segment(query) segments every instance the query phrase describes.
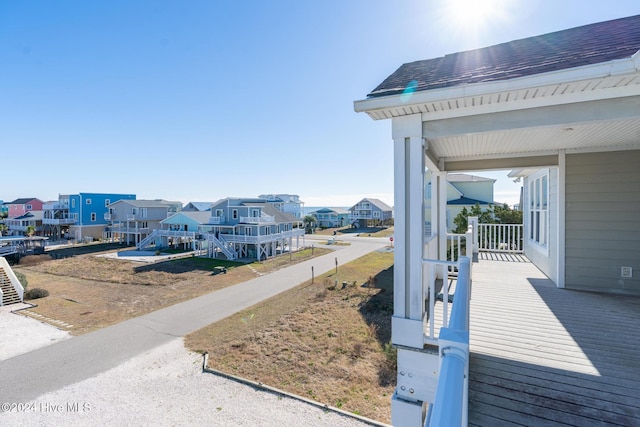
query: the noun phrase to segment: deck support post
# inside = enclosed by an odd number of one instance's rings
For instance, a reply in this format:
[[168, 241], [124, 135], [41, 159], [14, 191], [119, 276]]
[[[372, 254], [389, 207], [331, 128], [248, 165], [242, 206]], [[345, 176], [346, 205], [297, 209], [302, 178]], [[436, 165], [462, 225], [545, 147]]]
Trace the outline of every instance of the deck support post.
[[422, 120], [420, 114], [394, 118], [392, 122], [392, 130], [394, 145], [394, 200], [395, 204], [394, 261], [394, 314], [392, 318], [392, 343], [398, 352], [398, 385], [392, 399], [392, 424], [397, 425], [423, 425], [427, 404], [433, 401], [438, 375], [438, 354], [424, 349], [425, 311], [423, 283], [424, 231], [425, 222], [424, 213], [425, 183], [425, 144], [422, 134]]

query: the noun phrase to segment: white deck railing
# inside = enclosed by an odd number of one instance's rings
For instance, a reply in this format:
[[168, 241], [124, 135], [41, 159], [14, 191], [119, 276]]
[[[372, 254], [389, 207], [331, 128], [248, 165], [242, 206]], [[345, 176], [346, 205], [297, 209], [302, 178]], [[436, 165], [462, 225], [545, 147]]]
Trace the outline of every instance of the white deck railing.
[[351, 220], [366, 219], [381, 219], [379, 218], [373, 218], [373, 214], [371, 213], [354, 213], [349, 216]]
[[0, 246], [0, 256], [2, 256], [15, 253], [17, 250], [16, 245], [2, 245], [4, 246]]
[[53, 225], [57, 225], [72, 224], [78, 221], [78, 214], [76, 213], [69, 213], [71, 214], [66, 214], [64, 215], [60, 218], [43, 218], [42, 220], [43, 224]]
[[54, 203], [47, 203], [43, 204], [42, 210], [44, 211], [51, 210], [68, 210], [69, 208], [69, 204], [67, 203], [62, 203], [56, 202]]
[[215, 256], [215, 249], [217, 248], [224, 253], [228, 260], [234, 260], [238, 258], [238, 255], [232, 245], [230, 245], [220, 234], [217, 238], [214, 233], [207, 233], [207, 242], [208, 240], [207, 250], [208, 256], [212, 258]]
[[480, 251], [495, 252], [504, 252], [521, 253], [524, 251], [523, 246], [523, 224], [478, 224], [478, 242]]
[[[425, 343], [438, 344], [438, 337], [435, 332], [435, 324], [434, 319], [436, 299], [436, 294], [435, 290], [438, 277], [442, 279], [442, 287], [441, 291], [443, 308], [442, 323], [443, 327], [447, 327], [449, 310], [449, 275], [459, 275], [459, 261], [463, 256], [469, 259], [473, 259], [473, 227], [469, 226], [466, 234], [447, 234], [447, 249], [448, 260], [430, 259], [423, 259], [424, 271], [424, 277], [427, 286], [422, 286], [425, 292], [424, 299], [429, 301], [429, 326], [427, 334], [425, 336]], [[426, 254], [434, 257], [437, 252], [436, 245], [437, 243], [436, 234], [425, 241], [426, 249]]]
[[259, 244], [264, 243], [268, 243], [280, 240], [284, 238], [295, 237], [304, 235], [304, 229], [292, 229], [294, 230], [284, 231], [279, 233], [275, 233], [262, 235], [246, 235], [220, 234], [226, 242], [236, 243]]
[[470, 269], [471, 259], [467, 257], [460, 257], [458, 265], [458, 276], [455, 295], [449, 325], [444, 325], [441, 330], [439, 336], [440, 373], [434, 401], [429, 410], [425, 426], [466, 426], [468, 422], [468, 388], [469, 366], [469, 309], [471, 293], [470, 289], [471, 275]]
[[138, 250], [142, 250], [144, 248], [149, 245], [158, 238], [165, 237], [172, 237], [189, 238], [195, 241], [196, 237], [196, 232], [185, 231], [177, 230], [170, 230], [156, 229], [150, 234], [142, 240], [136, 245]]
[[[17, 277], [4, 257], [0, 257], [0, 267], [4, 270], [12, 285], [16, 291], [18, 295], [21, 302], [25, 301], [24, 300], [24, 289], [22, 285]], [[3, 305], [2, 298], [3, 294], [0, 288], [0, 305]]]
[[220, 217], [214, 216], [216, 217], [209, 217], [208, 224], [219, 224], [224, 223], [224, 217]]
[[253, 217], [249, 216], [250, 217], [240, 217], [240, 223], [247, 223], [251, 224], [264, 223], [271, 223], [275, 222], [275, 217], [273, 216], [268, 216], [264, 215], [266, 216]]

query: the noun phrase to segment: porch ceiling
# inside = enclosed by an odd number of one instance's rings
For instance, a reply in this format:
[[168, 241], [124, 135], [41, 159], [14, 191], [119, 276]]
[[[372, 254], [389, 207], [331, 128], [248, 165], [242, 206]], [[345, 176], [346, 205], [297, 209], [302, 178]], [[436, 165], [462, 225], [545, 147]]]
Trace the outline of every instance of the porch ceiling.
[[431, 155], [440, 163], [449, 164], [456, 162], [497, 158], [540, 156], [555, 154], [558, 150], [575, 151], [595, 151], [607, 149], [618, 149], [622, 150], [640, 148], [640, 117], [622, 120], [610, 120], [591, 123], [568, 123], [542, 127], [513, 129], [463, 134], [432, 138], [427, 138], [427, 143]]
[[[635, 56], [634, 67], [626, 67], [621, 74], [593, 76], [585, 79], [583, 71], [519, 80], [515, 82], [473, 85], [447, 90], [420, 93], [411, 98], [365, 100], [356, 105], [375, 119], [391, 118], [420, 114], [422, 122], [422, 135], [426, 142], [427, 154], [431, 164], [441, 170], [460, 171], [556, 165], [558, 150], [568, 152], [640, 149], [640, 62], [635, 63], [640, 57]], [[559, 82], [562, 77], [569, 80]]]

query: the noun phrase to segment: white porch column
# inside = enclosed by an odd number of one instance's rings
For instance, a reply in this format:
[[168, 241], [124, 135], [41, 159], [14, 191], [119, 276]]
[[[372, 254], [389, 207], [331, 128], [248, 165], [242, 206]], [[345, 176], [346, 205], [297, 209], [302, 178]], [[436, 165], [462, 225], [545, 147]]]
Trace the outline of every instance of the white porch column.
[[395, 207], [394, 312], [392, 319], [392, 342], [397, 349], [398, 367], [397, 386], [392, 399], [392, 421], [393, 425], [414, 426], [424, 425], [425, 402], [433, 401], [435, 386], [438, 377], [432, 374], [438, 370], [438, 355], [424, 352], [424, 337], [425, 323], [422, 264], [424, 240], [424, 196], [425, 150], [422, 135], [422, 121], [420, 114], [394, 118], [392, 124], [394, 147], [394, 203]]
[[394, 160], [394, 200], [396, 221], [394, 234], [395, 242], [394, 291], [394, 319], [399, 319], [415, 321], [413, 337], [406, 336], [406, 327], [396, 328], [392, 333], [392, 339], [395, 344], [406, 345], [422, 348], [423, 344], [422, 315], [424, 303], [422, 299], [422, 268], [424, 225], [423, 211], [424, 193], [424, 152], [422, 136], [421, 115], [393, 118]]
[[565, 232], [566, 222], [566, 201], [565, 197], [566, 191], [566, 150], [560, 150], [558, 154], [558, 177], [557, 202], [558, 206], [557, 211], [558, 215], [557, 226], [557, 258], [556, 262], [557, 268], [557, 278], [556, 283], [558, 288], [565, 288], [565, 264], [566, 260], [565, 256], [566, 250], [565, 246], [566, 238]]

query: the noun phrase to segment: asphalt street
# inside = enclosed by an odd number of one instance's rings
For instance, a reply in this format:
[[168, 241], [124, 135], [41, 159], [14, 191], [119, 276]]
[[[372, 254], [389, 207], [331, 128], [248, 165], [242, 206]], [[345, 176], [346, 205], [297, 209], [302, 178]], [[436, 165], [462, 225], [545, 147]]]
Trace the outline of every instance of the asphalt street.
[[350, 239], [350, 246], [334, 246], [334, 252], [277, 271], [251, 280], [90, 333], [62, 341], [0, 362], [0, 377], [3, 385], [0, 389], [0, 402], [29, 402], [43, 394], [92, 377], [113, 368], [142, 353], [215, 322], [277, 294], [294, 287], [311, 278], [312, 272], [317, 276], [336, 268], [336, 258], [339, 265], [349, 262], [373, 251], [382, 249], [390, 243], [388, 239], [361, 238]]

